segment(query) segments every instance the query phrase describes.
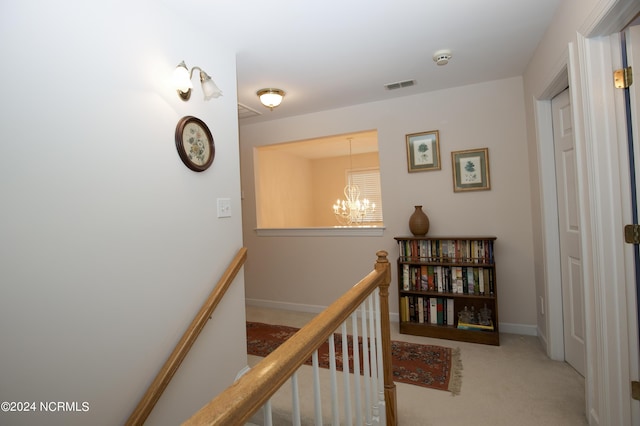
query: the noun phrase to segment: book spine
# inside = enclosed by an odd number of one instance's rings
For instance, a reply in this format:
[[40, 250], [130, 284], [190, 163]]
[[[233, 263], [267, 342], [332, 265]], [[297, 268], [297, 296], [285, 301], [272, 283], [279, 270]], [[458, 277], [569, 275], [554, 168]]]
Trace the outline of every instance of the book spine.
[[493, 295], [495, 294], [495, 279], [494, 274], [495, 270], [491, 269], [493, 270], [489, 270], [490, 294]]
[[428, 290], [430, 291], [434, 291], [436, 286], [435, 283], [435, 275], [434, 266], [430, 265], [428, 267]]
[[402, 281], [403, 290], [407, 291], [410, 290], [410, 268], [408, 264], [403, 264], [403, 279], [402, 277], [403, 283]]
[[404, 296], [401, 298], [400, 305], [400, 319], [402, 322], [406, 322], [408, 317], [406, 309], [406, 296]]
[[479, 285], [479, 268], [475, 267], [473, 268], [474, 286], [474, 293], [475, 295], [479, 295], [480, 294]]
[[433, 297], [432, 296], [429, 300], [430, 304], [430, 323], [433, 324], [437, 324], [437, 298]]
[[408, 297], [409, 301], [409, 321], [411, 322], [415, 322], [417, 321], [416, 316], [415, 296], [410, 296]]
[[420, 290], [423, 291], [428, 291], [428, 269], [427, 265], [421, 265], [420, 270]]
[[446, 298], [447, 306], [447, 325], [454, 325], [455, 318], [454, 305], [454, 299], [450, 298]]

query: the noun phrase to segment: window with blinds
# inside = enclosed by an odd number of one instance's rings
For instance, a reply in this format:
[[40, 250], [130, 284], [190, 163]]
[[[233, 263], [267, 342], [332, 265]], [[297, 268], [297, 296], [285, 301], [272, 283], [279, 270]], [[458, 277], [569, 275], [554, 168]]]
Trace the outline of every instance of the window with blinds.
[[367, 216], [364, 220], [365, 223], [383, 222], [382, 202], [381, 198], [380, 175], [379, 169], [367, 169], [365, 170], [352, 170], [347, 172], [347, 180], [351, 179], [352, 184], [357, 185], [360, 190], [360, 199], [368, 199], [371, 203], [375, 203], [375, 211]]

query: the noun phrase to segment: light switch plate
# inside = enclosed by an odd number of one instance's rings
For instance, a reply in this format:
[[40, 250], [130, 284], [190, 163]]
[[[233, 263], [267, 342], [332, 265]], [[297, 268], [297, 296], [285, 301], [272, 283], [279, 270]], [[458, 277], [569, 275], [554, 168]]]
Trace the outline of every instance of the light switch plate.
[[217, 201], [217, 218], [231, 217], [231, 210], [230, 199], [228, 198], [218, 198]]

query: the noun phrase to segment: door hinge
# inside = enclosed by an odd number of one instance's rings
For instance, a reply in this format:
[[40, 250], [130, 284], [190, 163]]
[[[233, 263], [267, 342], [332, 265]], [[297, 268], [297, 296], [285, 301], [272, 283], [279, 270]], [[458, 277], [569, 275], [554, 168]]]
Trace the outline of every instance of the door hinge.
[[631, 384], [631, 393], [632, 399], [636, 400], [640, 400], [640, 382], [638, 381], [632, 381]]
[[625, 238], [625, 242], [629, 244], [640, 244], [640, 225], [636, 224], [629, 224], [624, 226], [624, 230]]
[[627, 88], [631, 86], [633, 82], [632, 71], [631, 66], [626, 68], [620, 69], [614, 71], [614, 84], [616, 88], [623, 88], [621, 89]]

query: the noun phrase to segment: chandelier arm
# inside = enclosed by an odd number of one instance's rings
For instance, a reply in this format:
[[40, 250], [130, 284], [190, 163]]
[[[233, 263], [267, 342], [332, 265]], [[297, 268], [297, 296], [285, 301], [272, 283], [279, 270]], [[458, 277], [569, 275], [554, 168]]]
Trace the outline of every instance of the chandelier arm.
[[350, 226], [362, 224], [367, 216], [375, 211], [375, 204], [371, 203], [366, 198], [361, 201], [360, 198], [361, 193], [358, 185], [352, 185], [351, 172], [353, 170], [352, 157], [352, 138], [349, 138], [349, 151], [350, 167], [348, 177], [348, 182], [344, 189], [345, 200], [338, 200], [333, 206], [334, 214], [338, 222], [343, 225]]

